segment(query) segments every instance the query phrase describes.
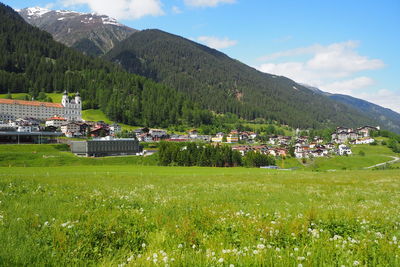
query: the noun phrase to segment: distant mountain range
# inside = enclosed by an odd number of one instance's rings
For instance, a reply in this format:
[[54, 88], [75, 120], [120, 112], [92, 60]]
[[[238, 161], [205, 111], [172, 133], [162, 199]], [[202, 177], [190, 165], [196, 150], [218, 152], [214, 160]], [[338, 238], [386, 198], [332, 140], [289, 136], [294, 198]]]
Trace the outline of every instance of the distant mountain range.
[[232, 112], [246, 119], [254, 119], [260, 117], [272, 119], [291, 126], [304, 128], [311, 127], [342, 126], [379, 125], [393, 131], [400, 132], [400, 114], [363, 100], [343, 95], [333, 95], [308, 86], [299, 84], [285, 77], [262, 73], [218, 51], [172, 34], [158, 30], [138, 31], [118, 23], [115, 19], [102, 15], [69, 11], [57, 11], [40, 8], [25, 8], [17, 12], [29, 23], [52, 34], [54, 39], [87, 54], [101, 56], [110, 61], [117, 63], [130, 72], [141, 75], [175, 88], [189, 96], [191, 100], [210, 110], [220, 113]]
[[93, 13], [81, 13], [72, 11], [58, 10], [51, 10], [38, 7], [32, 7], [18, 10], [19, 14], [29, 23], [52, 34], [55, 40], [89, 55], [101, 55], [107, 52], [114, 47], [116, 43], [125, 39], [137, 30], [128, 27], [119, 23], [114, 19], [107, 16]]
[[372, 118], [378, 122], [380, 126], [387, 129], [395, 132], [400, 133], [400, 114], [390, 109], [386, 108], [380, 106], [361, 99], [356, 98], [351, 96], [340, 94], [332, 94], [321, 90], [315, 87], [304, 85], [311, 90], [318, 94], [324, 95], [336, 101], [344, 104], [363, 113], [369, 117]]

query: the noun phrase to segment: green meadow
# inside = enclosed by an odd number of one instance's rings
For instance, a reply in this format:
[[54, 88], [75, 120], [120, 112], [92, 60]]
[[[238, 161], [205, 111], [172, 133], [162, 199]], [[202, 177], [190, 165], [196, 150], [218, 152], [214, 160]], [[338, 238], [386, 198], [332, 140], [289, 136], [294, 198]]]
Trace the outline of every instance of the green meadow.
[[400, 198], [400, 173], [394, 170], [382, 171], [294, 172], [239, 168], [190, 168], [143, 166], [85, 166], [41, 168], [0, 167], [0, 265], [68, 265], [195, 266], [399, 266], [400, 215], [397, 208]]
[[[398, 210], [400, 199], [400, 173], [399, 169], [379, 170], [365, 170], [309, 171], [306, 167], [296, 171], [287, 171], [241, 168], [160, 167], [156, 166], [156, 156], [146, 157], [79, 158], [70, 154], [64, 145], [0, 145], [0, 229], [0, 266], [40, 265], [168, 266], [400, 266], [400, 214]], [[367, 152], [368, 147], [361, 146], [366, 156], [388, 152], [383, 148], [375, 147]]]

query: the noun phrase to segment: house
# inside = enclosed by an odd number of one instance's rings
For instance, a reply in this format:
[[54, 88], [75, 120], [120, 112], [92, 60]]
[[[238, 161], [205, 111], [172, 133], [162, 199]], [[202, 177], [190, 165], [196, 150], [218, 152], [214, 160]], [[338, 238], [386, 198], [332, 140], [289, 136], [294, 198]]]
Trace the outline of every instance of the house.
[[115, 136], [115, 134], [120, 133], [122, 131], [122, 127], [118, 124], [114, 123], [109, 126], [110, 134], [110, 135]]
[[215, 137], [212, 137], [211, 141], [217, 143], [221, 143], [223, 139], [224, 135], [224, 133], [220, 132], [218, 133], [217, 133]]
[[344, 144], [340, 144], [342, 145], [339, 145], [339, 149], [338, 151], [339, 155], [351, 155], [352, 153], [351, 149], [345, 145]]
[[373, 131], [377, 131], [381, 128], [378, 126], [379, 127], [368, 126], [364, 126], [359, 128], [358, 127], [357, 131], [361, 136], [362, 137], [369, 137], [371, 132]]
[[238, 135], [230, 134], [227, 136], [227, 143], [236, 143], [240, 140], [239, 139]]
[[32, 126], [26, 125], [24, 126], [18, 126], [17, 131], [18, 132], [32, 132]]
[[139, 135], [138, 134], [137, 138], [139, 141], [144, 142], [153, 142], [153, 140], [152, 136], [148, 133], [143, 133]]
[[72, 123], [65, 124], [60, 127], [61, 128], [61, 132], [65, 134], [66, 136], [71, 137], [76, 136], [80, 136], [81, 134], [80, 129], [80, 125], [78, 123], [70, 122]]
[[198, 131], [195, 129], [193, 129], [188, 132], [189, 138], [196, 139], [198, 136]]
[[362, 138], [361, 138], [354, 140], [349, 143], [354, 144], [369, 144], [374, 142], [376, 140], [370, 137], [364, 137]]
[[67, 121], [68, 120], [62, 117], [55, 116], [53, 117], [52, 117], [48, 119], [47, 119], [45, 123], [46, 127], [51, 126], [53, 126], [57, 128], [62, 127], [60, 126], [64, 125]]
[[91, 130], [90, 133], [91, 136], [94, 137], [108, 136], [110, 132], [108, 127], [104, 126], [100, 126], [102, 127], [97, 127]]
[[153, 139], [160, 139], [168, 136], [167, 135], [167, 134], [165, 130], [159, 129], [150, 129], [149, 133]]

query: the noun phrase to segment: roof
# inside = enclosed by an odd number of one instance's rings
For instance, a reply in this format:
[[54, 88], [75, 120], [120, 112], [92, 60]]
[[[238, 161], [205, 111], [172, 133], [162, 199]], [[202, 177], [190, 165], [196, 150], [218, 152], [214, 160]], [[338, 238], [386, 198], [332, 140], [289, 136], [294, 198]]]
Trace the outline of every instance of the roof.
[[0, 99], [0, 104], [13, 104], [22, 105], [35, 106], [54, 107], [59, 108], [63, 108], [63, 105], [59, 103], [42, 102], [36, 101], [17, 100], [11, 99]]
[[48, 121], [55, 120], [66, 121], [66, 119], [65, 118], [54, 116], [56, 117], [52, 117], [48, 119]]

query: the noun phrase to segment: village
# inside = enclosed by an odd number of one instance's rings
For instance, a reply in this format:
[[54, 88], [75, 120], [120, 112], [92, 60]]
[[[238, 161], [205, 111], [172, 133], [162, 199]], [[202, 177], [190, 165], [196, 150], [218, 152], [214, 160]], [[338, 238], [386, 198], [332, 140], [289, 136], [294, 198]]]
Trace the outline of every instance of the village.
[[199, 142], [230, 145], [232, 149], [240, 152], [243, 157], [249, 150], [276, 157], [285, 157], [289, 156], [299, 158], [306, 158], [327, 157], [335, 155], [343, 156], [352, 154], [351, 145], [364, 144], [369, 144], [375, 141], [371, 136], [371, 132], [379, 129], [379, 127], [366, 126], [355, 129], [341, 127], [337, 127], [336, 131], [331, 135], [331, 140], [324, 140], [323, 138], [316, 136], [312, 138], [298, 135], [299, 130], [292, 136], [274, 135], [270, 135], [267, 142], [262, 142], [259, 134], [249, 131], [243, 131], [233, 130], [228, 133], [224, 133], [220, 132], [214, 135], [202, 135], [195, 129], [190, 130], [185, 134], [180, 134], [170, 133], [166, 130], [162, 129], [158, 129], [140, 128], [130, 131], [123, 130], [119, 123], [108, 124], [102, 121], [71, 121], [59, 116], [54, 116], [46, 120], [42, 120], [33, 118], [21, 118], [0, 123], [0, 140], [4, 143], [9, 143], [16, 142], [16, 138], [13, 134], [22, 135], [18, 138], [20, 143], [27, 142], [38, 142], [38, 140], [26, 138], [42, 133], [42, 143], [47, 142], [57, 142], [61, 137], [72, 138], [76, 140], [114, 140], [122, 138], [131, 138], [135, 139], [141, 143], [150, 143], [163, 141], [172, 142]]
[[[338, 155], [343, 156], [352, 154], [351, 145], [364, 144], [370, 144], [375, 141], [371, 136], [371, 132], [379, 130], [379, 127], [365, 126], [356, 129], [341, 127], [337, 127], [330, 138], [304, 135], [307, 131], [296, 130], [288, 136], [271, 134], [266, 137], [261, 138], [261, 132], [232, 130], [228, 132], [219, 132], [214, 135], [201, 134], [198, 130], [192, 129], [183, 134], [179, 134], [163, 129], [150, 129], [146, 127], [128, 131], [116, 123], [109, 124], [103, 121], [86, 121], [82, 119], [82, 101], [78, 92], [71, 98], [65, 90], [62, 96], [61, 103], [53, 103], [34, 101], [26, 101], [7, 99], [0, 99], [0, 143], [52, 143], [63, 142], [71, 145], [73, 154], [87, 156], [98, 156], [140, 154], [141, 150], [140, 142], [144, 144], [163, 141], [172, 142], [198, 142], [229, 145], [234, 150], [238, 150], [243, 157], [251, 151], [275, 157], [293, 157], [303, 159]], [[88, 147], [97, 147], [93, 151]], [[73, 150], [79, 147], [77, 151]]]

